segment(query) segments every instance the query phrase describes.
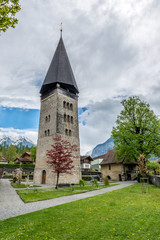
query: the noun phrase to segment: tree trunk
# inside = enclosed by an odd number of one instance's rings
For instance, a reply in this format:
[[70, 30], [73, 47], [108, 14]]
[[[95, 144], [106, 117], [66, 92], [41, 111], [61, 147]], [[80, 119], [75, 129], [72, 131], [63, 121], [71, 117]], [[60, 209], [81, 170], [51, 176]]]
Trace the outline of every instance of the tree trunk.
[[59, 172], [57, 172], [57, 181], [55, 189], [58, 189], [58, 185], [59, 177]]

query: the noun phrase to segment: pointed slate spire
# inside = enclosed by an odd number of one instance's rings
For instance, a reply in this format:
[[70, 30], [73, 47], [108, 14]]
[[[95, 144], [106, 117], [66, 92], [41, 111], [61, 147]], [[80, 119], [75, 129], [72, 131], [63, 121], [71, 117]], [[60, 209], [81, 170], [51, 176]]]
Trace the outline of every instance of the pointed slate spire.
[[51, 91], [55, 88], [57, 83], [61, 86], [60, 87], [66, 90], [69, 90], [70, 92], [75, 94], [80, 92], [79, 91], [73, 74], [73, 73], [69, 60], [63, 41], [62, 36], [61, 36], [56, 50], [52, 60], [49, 68], [42, 86], [40, 92], [42, 95]]

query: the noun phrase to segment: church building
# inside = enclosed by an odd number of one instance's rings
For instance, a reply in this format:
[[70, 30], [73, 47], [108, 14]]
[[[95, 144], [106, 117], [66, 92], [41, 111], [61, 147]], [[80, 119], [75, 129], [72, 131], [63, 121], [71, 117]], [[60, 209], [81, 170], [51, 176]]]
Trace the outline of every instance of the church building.
[[[53, 170], [46, 162], [48, 159], [46, 155], [47, 150], [50, 150], [54, 142], [53, 138], [61, 135], [61, 139], [66, 140], [71, 144], [76, 144], [79, 148], [79, 136], [78, 113], [78, 95], [79, 91], [77, 86], [67, 54], [62, 37], [62, 31], [61, 36], [56, 50], [50, 65], [44, 81], [40, 91], [41, 95], [41, 106], [40, 115], [39, 130], [37, 148], [36, 163], [34, 173], [34, 183], [39, 184], [45, 184], [56, 185], [56, 175]], [[74, 167], [71, 174], [60, 174], [59, 181], [60, 184], [66, 184], [71, 183], [78, 184], [81, 177], [80, 164], [80, 152], [74, 154], [79, 157], [76, 158], [72, 158]]]

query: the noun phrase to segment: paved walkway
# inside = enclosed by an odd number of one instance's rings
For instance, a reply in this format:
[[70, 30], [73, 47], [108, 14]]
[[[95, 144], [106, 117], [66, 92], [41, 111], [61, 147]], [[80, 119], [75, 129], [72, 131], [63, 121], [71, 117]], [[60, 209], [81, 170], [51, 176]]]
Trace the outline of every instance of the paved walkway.
[[105, 188], [88, 192], [84, 193], [67, 196], [52, 199], [46, 200], [30, 203], [24, 203], [16, 192], [14, 188], [10, 185], [9, 181], [5, 179], [1, 179], [0, 182], [0, 220], [1, 220], [21, 215], [32, 212], [59, 205], [71, 202], [90, 197], [102, 194], [126, 187], [134, 184], [135, 182], [131, 181], [119, 182], [118, 181], [119, 185], [114, 186], [107, 188]]

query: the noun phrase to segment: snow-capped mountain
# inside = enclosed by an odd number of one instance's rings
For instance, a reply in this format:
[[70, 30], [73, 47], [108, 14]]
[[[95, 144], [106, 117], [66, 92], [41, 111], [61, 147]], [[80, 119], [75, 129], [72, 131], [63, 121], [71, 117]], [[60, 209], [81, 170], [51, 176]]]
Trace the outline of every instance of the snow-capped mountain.
[[10, 146], [12, 144], [18, 146], [16, 147], [24, 146], [28, 146], [29, 148], [33, 146], [35, 146], [35, 144], [28, 138], [24, 136], [19, 136], [15, 138], [11, 137], [12, 136], [2, 135], [4, 136], [0, 137], [0, 145], [2, 146], [6, 145], [5, 144]]
[[[94, 147], [92, 151], [88, 152], [87, 153], [86, 155], [90, 155], [92, 158], [106, 154], [109, 150], [113, 149], [114, 145], [114, 140], [113, 138], [109, 138], [108, 140], [101, 144], [98, 144], [95, 148]], [[89, 152], [91, 154], [88, 154]]]

